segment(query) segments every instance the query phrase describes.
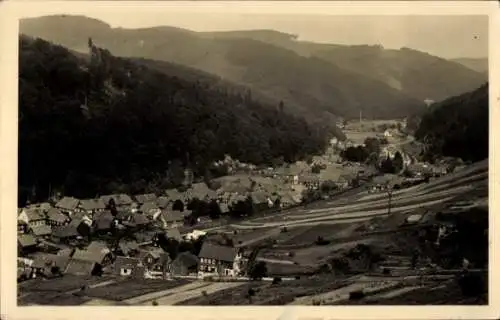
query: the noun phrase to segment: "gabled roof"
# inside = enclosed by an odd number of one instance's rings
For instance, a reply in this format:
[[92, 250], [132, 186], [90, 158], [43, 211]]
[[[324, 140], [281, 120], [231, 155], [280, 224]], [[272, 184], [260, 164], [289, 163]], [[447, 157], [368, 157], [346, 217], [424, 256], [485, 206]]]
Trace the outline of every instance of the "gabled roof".
[[126, 194], [116, 194], [112, 195], [105, 195], [100, 197], [100, 198], [104, 203], [107, 206], [111, 198], [114, 199], [116, 205], [119, 206], [129, 205], [133, 203], [131, 197]]
[[54, 221], [60, 223], [64, 223], [65, 221], [69, 221], [69, 217], [62, 213], [59, 209], [55, 208], [51, 208], [47, 213], [47, 219], [50, 221]]
[[181, 242], [182, 238], [180, 231], [176, 228], [170, 228], [172, 229], [168, 229], [165, 233], [165, 236], [168, 238], [174, 239]]
[[162, 213], [163, 217], [167, 223], [172, 222], [174, 222], [183, 221], [186, 214], [185, 212], [176, 211], [172, 210], [168, 211], [164, 210]]
[[88, 245], [87, 250], [92, 251], [100, 251], [105, 250], [109, 251], [108, 245], [103, 241], [93, 241]]
[[159, 248], [153, 248], [151, 249], [146, 249], [140, 250], [137, 257], [142, 260], [148, 255], [150, 255], [155, 259], [159, 259], [164, 255], [168, 255], [163, 249]]
[[71, 257], [74, 252], [75, 249], [73, 248], [64, 248], [66, 249], [62, 249], [57, 252], [57, 255], [62, 256], [66, 256]]
[[74, 210], [78, 207], [79, 201], [78, 199], [71, 197], [64, 197], [54, 206], [57, 208], [58, 208], [66, 210]]
[[251, 196], [253, 203], [257, 204], [266, 203], [268, 198], [266, 193], [261, 191], [256, 191], [251, 193]]
[[151, 193], [147, 194], [136, 195], [135, 198], [135, 199], [139, 204], [143, 204], [149, 202], [153, 202], [157, 200], [157, 198], [155, 194]]
[[79, 276], [86, 276], [91, 275], [91, 274], [94, 269], [96, 265], [96, 263], [92, 261], [85, 260], [81, 260], [72, 258], [69, 262], [65, 271], [66, 274], [69, 274]]
[[159, 209], [157, 204], [155, 202], [151, 201], [152, 202], [146, 202], [141, 205], [139, 209], [141, 212], [146, 213], [150, 212], [150, 211]]
[[61, 238], [65, 238], [76, 237], [80, 235], [78, 231], [77, 230], [77, 226], [73, 225], [68, 225], [54, 228], [52, 233], [54, 237]]
[[107, 207], [102, 199], [84, 199], [86, 200], [81, 200], [79, 204], [79, 207], [84, 210], [103, 210]]
[[137, 225], [146, 225], [150, 223], [152, 221], [149, 219], [145, 215], [139, 214], [134, 214], [133, 213], [131, 222], [135, 223]]
[[158, 207], [162, 209], [163, 209], [167, 208], [169, 201], [168, 197], [164, 196], [161, 196], [157, 198], [156, 202]]
[[34, 268], [49, 268], [53, 266], [56, 266], [60, 268], [63, 272], [66, 268], [70, 260], [70, 257], [68, 256], [50, 254], [44, 253], [42, 253], [35, 256], [33, 263], [31, 266]]
[[223, 246], [218, 245], [210, 243], [204, 242], [200, 252], [198, 256], [201, 258], [206, 258], [219, 260], [227, 262], [233, 262], [235, 258], [237, 253], [237, 249], [233, 247]]
[[127, 268], [134, 269], [140, 265], [141, 263], [140, 259], [128, 257], [118, 256], [115, 261], [114, 264], [114, 268], [116, 273], [120, 273], [120, 272], [122, 268]]
[[21, 247], [25, 247], [36, 246], [37, 244], [37, 242], [34, 236], [30, 234], [20, 234], [22, 235], [18, 235], [18, 243]]
[[98, 230], [107, 230], [111, 229], [114, 218], [110, 211], [103, 211], [95, 216], [94, 219], [95, 228]]
[[120, 249], [124, 255], [128, 255], [131, 251], [140, 249], [139, 248], [137, 242], [133, 241], [128, 242], [120, 241], [119, 246]]
[[24, 211], [26, 215], [28, 218], [29, 222], [42, 220], [45, 219], [41, 209], [34, 207], [36, 208], [25, 208]]
[[52, 230], [50, 226], [48, 225], [42, 224], [44, 225], [39, 225], [31, 227], [31, 229], [34, 235], [37, 236], [43, 236], [50, 235], [52, 232]]
[[74, 259], [85, 261], [90, 261], [96, 263], [101, 264], [106, 256], [107, 255], [109, 254], [109, 251], [101, 250], [103, 251], [97, 250], [84, 250], [76, 249], [72, 257]]
[[181, 192], [180, 192], [176, 189], [167, 189], [165, 193], [166, 195], [170, 201], [174, 201], [178, 199], [183, 199], [183, 196]]

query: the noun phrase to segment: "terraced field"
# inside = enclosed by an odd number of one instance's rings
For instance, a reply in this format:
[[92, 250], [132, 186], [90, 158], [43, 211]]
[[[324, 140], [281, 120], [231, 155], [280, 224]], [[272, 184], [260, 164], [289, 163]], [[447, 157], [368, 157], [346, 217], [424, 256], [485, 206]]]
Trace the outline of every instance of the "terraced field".
[[[388, 212], [388, 196], [384, 193], [376, 194], [360, 193], [357, 200], [347, 204], [342, 199], [326, 202], [322, 208], [316, 208], [312, 209], [302, 208], [270, 217], [254, 219], [232, 225], [236, 229], [254, 229], [286, 226], [290, 228], [304, 226], [311, 226], [319, 224], [328, 224], [351, 223], [371, 219], [378, 216], [385, 216]], [[395, 191], [392, 196], [391, 213], [399, 213], [410, 212], [417, 208], [433, 206], [448, 202], [482, 187], [487, 187], [488, 179], [488, 160], [484, 160], [459, 171], [422, 185]]]

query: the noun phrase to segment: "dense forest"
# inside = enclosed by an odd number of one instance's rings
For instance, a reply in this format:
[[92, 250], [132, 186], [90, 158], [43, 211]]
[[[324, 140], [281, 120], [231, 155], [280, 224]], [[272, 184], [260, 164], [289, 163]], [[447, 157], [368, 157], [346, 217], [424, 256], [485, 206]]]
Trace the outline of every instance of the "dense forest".
[[329, 137], [323, 128], [310, 126], [304, 119], [288, 114], [285, 107], [264, 105], [251, 98], [253, 93], [237, 94], [220, 89], [215, 89], [200, 82], [183, 80], [127, 59], [114, 57], [109, 51], [95, 48], [94, 55], [86, 59], [73, 54], [65, 48], [42, 40], [21, 36], [19, 42], [19, 198], [21, 203], [29, 197], [38, 200], [46, 198], [50, 190], [57, 190], [78, 197], [89, 197], [112, 192], [143, 192], [160, 190], [179, 184], [183, 177], [183, 169], [189, 164], [197, 176], [207, 175], [212, 162], [228, 154], [241, 161], [269, 165], [276, 161], [295, 161], [309, 155], [323, 152]]
[[489, 105], [488, 84], [485, 84], [476, 90], [444, 100], [431, 106], [429, 110], [423, 117], [415, 134], [416, 138], [425, 144], [424, 157], [431, 159], [435, 157], [442, 156], [458, 157], [466, 161], [478, 161], [488, 157], [489, 131]]

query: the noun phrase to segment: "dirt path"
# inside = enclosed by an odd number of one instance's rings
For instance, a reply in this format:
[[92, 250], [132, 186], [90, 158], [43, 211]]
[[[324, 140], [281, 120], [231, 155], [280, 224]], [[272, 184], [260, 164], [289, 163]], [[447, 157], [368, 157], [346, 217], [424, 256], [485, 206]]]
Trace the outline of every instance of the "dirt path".
[[[202, 287], [194, 288], [190, 290], [185, 290], [181, 291], [156, 299], [159, 305], [174, 305], [186, 300], [192, 299], [203, 295], [204, 290], [208, 295], [223, 290], [237, 287], [246, 283], [244, 282], [217, 282], [215, 283], [208, 283], [208, 285]], [[142, 304], [144, 305], [151, 304], [148, 302]]]
[[165, 296], [179, 293], [185, 291], [193, 290], [204, 287], [210, 285], [210, 283], [197, 281], [198, 282], [193, 282], [188, 284], [173, 288], [168, 289], [147, 294], [129, 299], [122, 301], [125, 303], [133, 305], [149, 303], [154, 300]]

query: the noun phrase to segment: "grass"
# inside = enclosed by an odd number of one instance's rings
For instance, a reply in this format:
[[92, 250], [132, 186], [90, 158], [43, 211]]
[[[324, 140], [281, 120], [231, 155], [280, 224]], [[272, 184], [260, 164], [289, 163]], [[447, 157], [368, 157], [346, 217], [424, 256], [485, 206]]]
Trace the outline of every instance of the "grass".
[[85, 295], [89, 297], [107, 299], [107, 300], [120, 301], [157, 291], [169, 289], [189, 283], [191, 281], [182, 279], [180, 280], [169, 281], [161, 279], [128, 279], [106, 286], [89, 289], [86, 291]]
[[[323, 277], [321, 278], [307, 278], [291, 281], [284, 281], [279, 284], [275, 284], [259, 282], [250, 283], [238, 287], [220, 291], [213, 294], [207, 295], [184, 301], [179, 305], [274, 305], [283, 305], [293, 302], [295, 297], [317, 294], [334, 290], [346, 284], [344, 280], [331, 277]], [[248, 291], [251, 287], [255, 292], [255, 294], [250, 301], [247, 296]]]
[[67, 275], [62, 277], [49, 280], [46, 280], [39, 278], [22, 282], [18, 284], [18, 290], [25, 293], [30, 292], [50, 292], [61, 293], [79, 289], [86, 284], [88, 286], [109, 280], [112, 278], [104, 277], [82, 277]]
[[42, 291], [40, 292], [32, 293], [18, 299], [18, 305], [21, 306], [34, 305], [32, 304], [40, 305], [63, 306], [73, 306], [80, 305], [91, 300], [90, 298], [68, 294], [51, 291]]

